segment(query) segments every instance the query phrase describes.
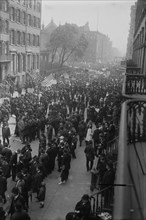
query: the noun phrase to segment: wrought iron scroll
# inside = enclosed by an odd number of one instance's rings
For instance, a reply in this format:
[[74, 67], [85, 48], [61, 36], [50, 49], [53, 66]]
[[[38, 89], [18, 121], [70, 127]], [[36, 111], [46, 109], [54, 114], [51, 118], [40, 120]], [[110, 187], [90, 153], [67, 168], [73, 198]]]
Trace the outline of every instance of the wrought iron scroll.
[[126, 89], [125, 93], [128, 94], [132, 94], [130, 95], [135, 94], [146, 95], [146, 76], [144, 75], [126, 75]]
[[146, 141], [146, 101], [133, 101], [128, 103], [127, 117], [128, 135], [128, 142], [131, 143]]

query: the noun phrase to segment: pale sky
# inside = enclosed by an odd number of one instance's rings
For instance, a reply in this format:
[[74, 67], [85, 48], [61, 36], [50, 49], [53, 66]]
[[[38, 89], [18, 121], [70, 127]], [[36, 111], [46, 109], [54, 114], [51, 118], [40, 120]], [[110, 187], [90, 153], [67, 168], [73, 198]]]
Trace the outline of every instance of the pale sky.
[[76, 24], [80, 26], [84, 25], [88, 20], [90, 29], [94, 31], [98, 29], [102, 33], [108, 35], [113, 43], [113, 46], [118, 48], [123, 54], [126, 53], [127, 43], [127, 39], [129, 30], [130, 20], [130, 11], [131, 7], [135, 2], [135, 0], [96, 0], [92, 1], [88, 0], [80, 0], [76, 1], [72, 0], [68, 0], [64, 1], [60, 0], [42, 0], [42, 24], [46, 25], [50, 22], [52, 17], [56, 25], [68, 23], [72, 23]]

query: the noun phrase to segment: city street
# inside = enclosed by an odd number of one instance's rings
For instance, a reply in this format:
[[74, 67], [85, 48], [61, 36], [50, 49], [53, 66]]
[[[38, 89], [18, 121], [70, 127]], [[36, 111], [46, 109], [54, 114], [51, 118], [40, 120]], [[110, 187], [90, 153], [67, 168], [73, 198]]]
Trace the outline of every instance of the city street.
[[[80, 199], [82, 195], [86, 193], [90, 195], [90, 172], [86, 172], [84, 147], [85, 143], [83, 141], [83, 146], [76, 149], [76, 153], [77, 159], [72, 159], [71, 164], [71, 168], [69, 178], [67, 183], [62, 185], [58, 185], [59, 181], [60, 174], [57, 170], [57, 160], [56, 163], [55, 170], [45, 180], [47, 192], [46, 193], [46, 199], [44, 208], [42, 209], [39, 208], [39, 203], [37, 203], [35, 198], [36, 194], [33, 195], [33, 199], [30, 204], [29, 213], [31, 217], [31, 220], [64, 220], [66, 213], [74, 210], [76, 204]], [[18, 138], [14, 136], [15, 122], [15, 118], [11, 117], [9, 121], [9, 125], [11, 130], [11, 135], [10, 144], [12, 151], [19, 149], [23, 146]], [[36, 140], [31, 143], [32, 151], [33, 156], [38, 153], [38, 140]], [[11, 177], [8, 180], [8, 188], [7, 195], [9, 195], [11, 190], [15, 183], [11, 181]], [[1, 127], [0, 129], [0, 136], [1, 134]]]

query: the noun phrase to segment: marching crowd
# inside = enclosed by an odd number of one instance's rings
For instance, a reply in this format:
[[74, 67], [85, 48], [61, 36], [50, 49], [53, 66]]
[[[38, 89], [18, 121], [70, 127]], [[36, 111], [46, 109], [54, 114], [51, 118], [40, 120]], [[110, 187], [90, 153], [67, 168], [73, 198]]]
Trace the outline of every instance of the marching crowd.
[[[44, 207], [46, 188], [44, 180], [54, 170], [56, 161], [60, 175], [60, 180], [59, 184], [63, 184], [67, 182], [71, 165], [72, 158], [76, 159], [76, 151], [78, 139], [80, 148], [84, 139], [86, 144], [84, 151], [86, 159], [86, 167], [87, 171], [97, 170], [96, 177], [92, 186], [91, 191], [95, 188], [98, 180], [98, 185], [114, 181], [114, 171], [112, 161], [113, 158], [106, 160], [106, 151], [107, 143], [113, 139], [116, 135], [116, 129], [118, 126], [118, 120], [120, 113], [120, 105], [122, 101], [121, 91], [122, 79], [121, 75], [116, 75], [116, 72], [113, 68], [109, 77], [99, 75], [97, 79], [90, 81], [86, 74], [75, 74], [73, 79], [69, 81], [61, 80], [55, 85], [52, 85], [47, 91], [43, 91], [40, 100], [35, 93], [28, 93], [4, 102], [0, 109], [0, 119], [2, 126], [2, 133], [3, 143], [0, 141], [0, 219], [5, 219], [6, 215], [10, 215], [10, 220], [30, 219], [28, 213], [30, 201], [33, 193], [36, 193], [36, 198], [40, 203], [40, 208]], [[8, 121], [10, 114], [16, 116], [16, 122], [15, 135], [19, 137], [24, 146], [19, 150], [13, 153], [9, 144], [10, 132]], [[7, 210], [4, 211], [3, 206], [7, 201], [5, 194], [7, 190], [7, 179], [11, 177], [16, 186], [12, 189]], [[32, 153], [31, 142], [37, 138], [39, 141], [39, 146], [38, 155], [32, 157]], [[80, 219], [84, 216], [78, 208], [79, 213], [78, 218]], [[85, 111], [87, 107], [87, 118], [85, 121]], [[93, 122], [96, 127], [93, 133]], [[104, 165], [102, 166], [102, 158], [104, 159]], [[87, 213], [85, 217], [87, 220]]]

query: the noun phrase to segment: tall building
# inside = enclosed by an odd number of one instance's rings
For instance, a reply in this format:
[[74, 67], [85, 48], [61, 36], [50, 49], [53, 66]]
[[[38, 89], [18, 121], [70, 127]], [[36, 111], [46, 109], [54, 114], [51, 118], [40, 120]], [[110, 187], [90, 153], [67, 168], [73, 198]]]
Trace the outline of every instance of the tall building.
[[146, 50], [145, 46], [146, 36], [146, 1], [140, 0], [138, 0], [137, 3], [136, 11], [135, 24], [134, 40], [133, 47], [133, 56], [132, 58], [134, 62], [137, 66], [137, 67], [141, 68], [141, 72], [142, 74], [146, 74], [146, 61], [145, 63], [146, 57]]
[[40, 64], [40, 40], [41, 18], [41, 0], [9, 0], [9, 22], [8, 20], [10, 37], [9, 46], [9, 50], [11, 58], [10, 73], [11, 75], [16, 76], [17, 76], [17, 82], [19, 85], [23, 85], [25, 83], [27, 74], [26, 73], [32, 74], [37, 72], [38, 73], [39, 72]]
[[81, 30], [84, 34], [88, 42], [88, 46], [85, 52], [85, 54], [83, 58], [82, 58], [84, 62], [91, 63], [96, 63], [101, 62], [105, 63], [110, 62], [114, 59], [115, 54], [113, 51], [112, 43], [109, 37], [103, 34], [98, 31], [92, 31], [90, 30], [88, 22], [83, 26], [79, 28], [81, 29]]
[[131, 6], [131, 11], [130, 18], [131, 16], [130, 26], [128, 38], [127, 47], [126, 59], [129, 60], [131, 60], [132, 59], [133, 49], [134, 31], [135, 27], [135, 21], [136, 9], [136, 5], [137, 4]]
[[9, 72], [10, 57], [9, 54], [9, 4], [8, 0], [1, 0], [0, 3], [0, 84], [4, 79], [5, 77]]

